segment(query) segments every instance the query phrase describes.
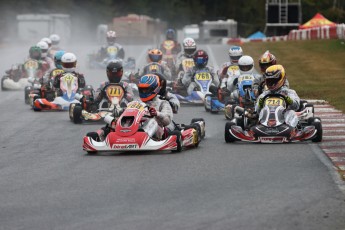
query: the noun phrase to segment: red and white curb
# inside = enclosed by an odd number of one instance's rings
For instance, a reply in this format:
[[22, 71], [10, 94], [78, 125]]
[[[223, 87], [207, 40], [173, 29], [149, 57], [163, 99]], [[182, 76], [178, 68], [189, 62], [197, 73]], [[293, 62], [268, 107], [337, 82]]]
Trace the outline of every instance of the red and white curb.
[[314, 107], [315, 117], [320, 117], [321, 119], [323, 130], [323, 140], [319, 144], [320, 147], [325, 154], [331, 161], [339, 173], [342, 179], [345, 180], [345, 115], [340, 111], [336, 109], [331, 105], [324, 101], [308, 100], [308, 102], [313, 103]]

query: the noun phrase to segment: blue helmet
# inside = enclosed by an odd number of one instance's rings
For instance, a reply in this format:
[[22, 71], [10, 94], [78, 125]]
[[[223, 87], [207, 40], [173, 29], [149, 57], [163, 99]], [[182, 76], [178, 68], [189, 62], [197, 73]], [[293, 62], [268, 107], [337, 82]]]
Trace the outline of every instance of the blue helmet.
[[65, 51], [61, 50], [60, 50], [56, 52], [54, 56], [54, 59], [55, 65], [58, 69], [62, 69], [61, 59], [62, 57], [65, 53]]
[[158, 76], [154, 74], [146, 74], [140, 78], [138, 85], [139, 95], [142, 101], [145, 102], [146, 102], [155, 98], [160, 91], [161, 87], [160, 86], [160, 81]]
[[176, 34], [174, 29], [168, 29], [166, 32], [166, 39], [171, 40], [175, 40], [175, 34]]
[[[256, 97], [255, 98], [254, 92], [252, 88], [253, 83], [253, 79], [244, 79], [238, 83], [239, 94], [241, 98], [246, 100], [249, 101], [255, 101]], [[245, 75], [244, 77], [246, 77]]]

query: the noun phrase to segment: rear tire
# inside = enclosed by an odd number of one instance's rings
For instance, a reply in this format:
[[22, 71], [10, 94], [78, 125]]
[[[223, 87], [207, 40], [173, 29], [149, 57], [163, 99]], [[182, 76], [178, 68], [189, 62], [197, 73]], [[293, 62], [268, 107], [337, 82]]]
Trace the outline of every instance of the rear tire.
[[196, 123], [194, 124], [189, 125], [194, 128], [197, 132], [198, 136], [196, 137], [198, 138], [197, 143], [193, 146], [198, 147], [200, 142], [201, 142], [202, 137], [200, 125]]
[[75, 106], [73, 112], [73, 122], [76, 124], [81, 124], [82, 122], [82, 109], [83, 109], [81, 105], [79, 104], [75, 104]]
[[176, 131], [176, 130], [172, 132], [171, 135], [176, 135], [177, 139], [176, 138], [177, 148], [176, 150], [172, 150], [172, 154], [173, 153], [181, 152], [182, 150], [182, 139], [180, 131]]
[[[317, 130], [316, 136], [312, 139], [312, 142], [321, 142], [322, 140], [323, 135], [323, 131], [321, 122], [321, 119], [319, 118], [314, 118], [314, 119], [311, 123], [311, 125], [314, 125], [316, 130]], [[320, 121], [315, 121], [316, 119], [320, 120]]]
[[31, 90], [31, 87], [25, 87], [24, 92], [24, 98], [25, 104], [30, 104], [30, 101], [29, 94]]
[[231, 135], [230, 131], [229, 131], [234, 124], [235, 126], [235, 123], [231, 122], [227, 122], [225, 126], [225, 131], [224, 136], [226, 144], [227, 143], [235, 142], [237, 139]]
[[1, 89], [2, 91], [6, 91], [8, 89], [4, 88], [4, 83], [3, 83], [5, 79], [6, 81], [7, 77], [3, 77], [1, 80]]

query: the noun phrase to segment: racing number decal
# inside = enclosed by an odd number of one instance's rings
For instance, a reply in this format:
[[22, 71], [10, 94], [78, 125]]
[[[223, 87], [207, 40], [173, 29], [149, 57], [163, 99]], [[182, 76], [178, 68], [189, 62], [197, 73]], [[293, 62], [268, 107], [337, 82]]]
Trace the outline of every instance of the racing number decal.
[[197, 73], [195, 76], [195, 78], [196, 80], [207, 81], [211, 80], [211, 75], [208, 73]]
[[38, 69], [38, 62], [36, 61], [31, 60], [27, 61], [24, 65], [25, 69]]
[[269, 98], [265, 100], [265, 105], [270, 106], [278, 106], [283, 105], [284, 100], [280, 98]]
[[117, 53], [117, 48], [113, 46], [111, 46], [107, 48], [107, 52], [110, 54], [114, 54]]
[[107, 87], [106, 92], [106, 93], [109, 98], [114, 97], [122, 97], [124, 93], [124, 91], [122, 87], [120, 86], [114, 85], [116, 86], [111, 86]]
[[141, 103], [137, 102], [131, 102], [133, 103], [129, 103], [127, 107], [127, 108], [132, 109], [136, 109], [140, 110], [140, 111], [144, 109], [143, 105]]
[[246, 80], [254, 80], [254, 77], [251, 75], [242, 75], [244, 76], [240, 76], [238, 79], [238, 83], [239, 82]]
[[193, 60], [189, 59], [186, 59], [182, 61], [182, 65], [186, 68], [191, 68], [195, 66], [193, 65], [195, 65]]
[[239, 70], [239, 67], [237, 66], [230, 66], [228, 69], [228, 71], [235, 71]]
[[149, 68], [151, 72], [157, 72], [158, 70], [158, 65], [157, 65], [153, 64], [155, 65], [150, 65]]
[[56, 69], [54, 70], [53, 70], [51, 75], [52, 75], [53, 78], [59, 74], [63, 73], [65, 71], [61, 69]]

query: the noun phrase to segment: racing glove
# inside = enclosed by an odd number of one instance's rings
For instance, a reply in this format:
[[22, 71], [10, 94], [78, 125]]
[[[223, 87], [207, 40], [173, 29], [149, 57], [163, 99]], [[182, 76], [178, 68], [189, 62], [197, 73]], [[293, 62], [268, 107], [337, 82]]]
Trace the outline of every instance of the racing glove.
[[293, 99], [291, 97], [287, 96], [286, 95], [285, 99], [288, 105], [292, 105], [293, 103]]
[[258, 106], [261, 110], [263, 108], [264, 104], [264, 99], [262, 98], [260, 98], [258, 102]]
[[149, 109], [150, 116], [154, 117], [157, 116], [157, 112], [155, 108], [152, 107], [150, 108]]

